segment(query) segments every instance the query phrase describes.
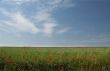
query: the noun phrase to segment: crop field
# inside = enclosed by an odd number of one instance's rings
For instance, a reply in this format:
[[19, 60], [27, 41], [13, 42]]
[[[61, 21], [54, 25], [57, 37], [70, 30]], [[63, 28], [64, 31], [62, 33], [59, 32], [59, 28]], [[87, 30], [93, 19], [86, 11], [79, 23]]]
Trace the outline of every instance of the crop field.
[[24, 47], [20, 48], [8, 48], [4, 47], [6, 48], [0, 48], [0, 71], [110, 71], [110, 48], [103, 48], [105, 47], [97, 48], [86, 48], [88, 47], [82, 48], [83, 47], [77, 48], [47, 48], [35, 48], [27, 47], [29, 48]]

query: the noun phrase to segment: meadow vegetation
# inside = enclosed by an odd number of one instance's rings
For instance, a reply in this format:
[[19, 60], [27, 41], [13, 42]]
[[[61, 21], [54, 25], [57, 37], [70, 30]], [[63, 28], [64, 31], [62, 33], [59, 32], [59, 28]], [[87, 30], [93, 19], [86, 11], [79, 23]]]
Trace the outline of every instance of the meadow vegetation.
[[4, 47], [6, 48], [0, 48], [0, 71], [110, 71], [110, 48], [104, 48], [106, 47], [98, 48], [80, 48], [82, 47], [78, 48], [47, 48], [28, 48], [24, 47], [20, 48], [8, 48]]

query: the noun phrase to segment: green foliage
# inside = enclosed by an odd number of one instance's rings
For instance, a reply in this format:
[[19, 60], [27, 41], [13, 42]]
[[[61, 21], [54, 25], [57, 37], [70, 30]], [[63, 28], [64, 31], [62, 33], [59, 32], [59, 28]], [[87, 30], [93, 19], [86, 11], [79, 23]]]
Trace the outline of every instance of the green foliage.
[[102, 47], [104, 48], [0, 48], [0, 71], [110, 71], [110, 48], [106, 48]]

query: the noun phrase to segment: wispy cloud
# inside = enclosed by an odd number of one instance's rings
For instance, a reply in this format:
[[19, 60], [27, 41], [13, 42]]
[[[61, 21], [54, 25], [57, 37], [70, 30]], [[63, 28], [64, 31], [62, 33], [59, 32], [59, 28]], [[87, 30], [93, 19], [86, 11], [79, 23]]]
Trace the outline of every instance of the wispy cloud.
[[56, 33], [61, 34], [62, 34], [70, 30], [69, 26], [67, 29], [67, 27], [62, 29], [61, 29]]
[[[21, 11], [23, 10], [15, 11], [10, 12], [4, 9], [0, 8], [1, 9], [0, 13], [1, 13], [9, 19], [2, 20], [2, 22], [0, 21], [2, 23], [3, 23], [7, 26], [16, 30], [16, 31], [27, 32], [34, 34], [39, 33], [37, 32], [41, 32], [47, 36], [51, 36], [54, 34], [52, 33], [58, 32], [60, 34], [64, 33], [68, 31], [68, 29], [66, 28], [60, 30], [60, 29], [56, 31], [55, 29], [57, 29], [54, 27], [59, 27], [59, 26], [56, 19], [53, 17], [52, 12], [57, 9], [61, 7], [72, 7], [73, 4], [71, 4], [71, 0], [50, 0], [46, 1], [42, 0], [9, 0], [11, 1], [7, 0], [3, 0], [5, 4], [5, 2], [7, 2], [11, 4], [13, 4], [17, 5], [17, 7], [27, 3], [27, 4], [31, 4], [30, 5], [35, 3], [36, 4], [35, 7], [36, 5], [36, 10], [35, 14], [31, 16], [35, 22], [34, 22], [28, 18], [27, 18], [26, 14]], [[42, 28], [40, 28], [35, 24], [42, 25]]]
[[5, 2], [14, 3], [18, 5], [19, 5], [30, 2], [35, 1], [37, 0], [2, 0]]
[[41, 32], [48, 36], [52, 36], [55, 31], [55, 27], [59, 26], [58, 25], [56, 22], [56, 20], [52, 17], [51, 13], [50, 13], [47, 11], [41, 11], [37, 13], [36, 16], [33, 17], [36, 19], [37, 23], [41, 24], [43, 28], [42, 30], [41, 28]]
[[54, 29], [57, 25], [53, 23], [48, 23], [46, 24], [45, 22], [43, 32], [48, 36], [52, 36], [54, 32]]
[[3, 10], [3, 14], [7, 16], [9, 19], [7, 20], [2, 21], [2, 23], [11, 28], [13, 28], [18, 31], [26, 32], [35, 33], [39, 32], [39, 29], [33, 24], [35, 23], [33, 23], [26, 18], [23, 14], [19, 12], [13, 13], [9, 12], [5, 10]]
[[[33, 17], [37, 20], [38, 23], [43, 24], [43, 28], [44, 26], [43, 30], [44, 34], [48, 35], [46, 36], [51, 36], [54, 34], [52, 33], [57, 33], [58, 31], [58, 35], [60, 33], [61, 34], [66, 32], [69, 30], [67, 28], [60, 30], [55, 30], [55, 28], [59, 26], [57, 23], [56, 19], [52, 16], [52, 12], [56, 9], [61, 8], [59, 7], [64, 7], [65, 5], [65, 7], [70, 5], [70, 1], [72, 0], [65, 1], [67, 0], [52, 0], [54, 1], [50, 0], [48, 1], [43, 3], [43, 6], [42, 4], [40, 8], [38, 4], [39, 9], [38, 7], [39, 10], [40, 11], [35, 14], [37, 15]], [[39, 0], [37, 1], [41, 2]]]

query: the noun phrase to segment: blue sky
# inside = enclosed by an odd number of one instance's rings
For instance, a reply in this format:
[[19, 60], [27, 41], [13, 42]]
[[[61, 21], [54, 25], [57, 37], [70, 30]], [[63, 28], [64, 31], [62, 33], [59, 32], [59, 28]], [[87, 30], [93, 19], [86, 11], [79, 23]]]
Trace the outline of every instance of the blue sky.
[[110, 0], [0, 0], [0, 45], [3, 46], [15, 45], [18, 46], [110, 46], [110, 4]]

